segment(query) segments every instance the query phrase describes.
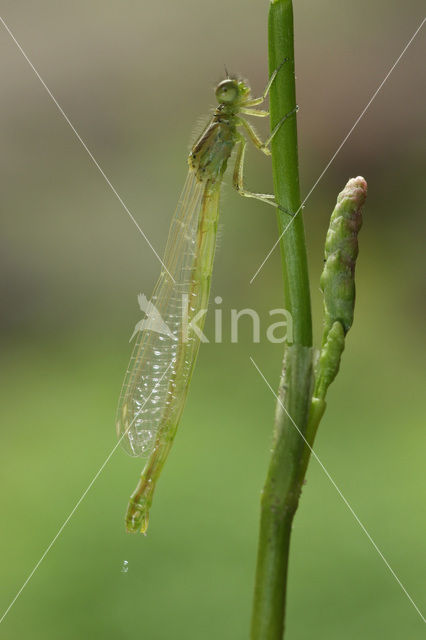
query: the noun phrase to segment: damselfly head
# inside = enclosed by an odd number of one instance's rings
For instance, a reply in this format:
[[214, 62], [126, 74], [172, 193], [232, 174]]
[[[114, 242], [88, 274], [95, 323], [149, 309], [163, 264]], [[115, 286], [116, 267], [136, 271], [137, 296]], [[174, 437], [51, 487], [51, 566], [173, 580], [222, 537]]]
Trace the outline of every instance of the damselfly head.
[[228, 77], [219, 83], [216, 88], [215, 93], [217, 99], [219, 103], [231, 104], [234, 103], [239, 103], [248, 97], [250, 90], [249, 86], [242, 80]]

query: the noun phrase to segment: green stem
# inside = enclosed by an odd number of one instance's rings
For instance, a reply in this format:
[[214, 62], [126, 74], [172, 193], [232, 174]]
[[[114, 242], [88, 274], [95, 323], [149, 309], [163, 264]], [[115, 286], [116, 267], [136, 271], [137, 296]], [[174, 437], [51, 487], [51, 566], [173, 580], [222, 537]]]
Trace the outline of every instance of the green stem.
[[[273, 173], [275, 193], [278, 202], [286, 209], [294, 213], [299, 211], [294, 220], [287, 214], [278, 209], [278, 224], [280, 236], [286, 230], [280, 241], [283, 270], [285, 299], [287, 308], [292, 315], [294, 323], [294, 342], [307, 346], [312, 346], [312, 329], [309, 284], [303, 218], [300, 208], [301, 204], [299, 182], [297, 131], [296, 115], [289, 118], [281, 128], [271, 143]], [[271, 3], [269, 15], [269, 74], [279, 67], [286, 57], [287, 61], [283, 64], [270, 90], [271, 129], [288, 113], [296, 106], [295, 72], [293, 32], [293, 13], [291, 0], [276, 0]]]
[[[261, 517], [251, 635], [252, 640], [281, 640], [283, 635], [288, 562], [292, 522], [298, 503], [307, 463], [305, 443], [297, 429], [306, 434], [312, 390], [312, 332], [309, 285], [303, 219], [300, 212], [295, 219], [279, 209], [278, 222], [280, 240], [286, 308], [292, 313], [294, 344], [286, 348], [275, 421], [275, 431], [270, 463], [261, 501]], [[286, 114], [294, 108], [296, 103], [295, 90], [292, 0], [272, 0], [269, 14], [269, 70], [270, 74], [287, 58], [271, 88], [270, 95], [271, 129]], [[273, 140], [271, 146], [275, 196], [284, 209], [296, 212], [300, 207], [296, 115], [287, 120]]]

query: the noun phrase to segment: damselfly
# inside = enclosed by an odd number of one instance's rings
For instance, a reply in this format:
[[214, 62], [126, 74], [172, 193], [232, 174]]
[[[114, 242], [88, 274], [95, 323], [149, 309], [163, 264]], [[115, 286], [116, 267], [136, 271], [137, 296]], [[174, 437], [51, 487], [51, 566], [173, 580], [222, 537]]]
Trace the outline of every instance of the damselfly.
[[126, 515], [126, 527], [129, 532], [146, 531], [155, 486], [172, 444], [183, 409], [200, 342], [199, 333], [193, 330], [193, 321], [202, 330], [208, 302], [215, 249], [219, 207], [219, 195], [224, 173], [234, 147], [238, 146], [232, 184], [241, 195], [261, 200], [275, 207], [279, 206], [272, 195], [249, 192], [243, 187], [243, 164], [247, 141], [243, 131], [256, 147], [266, 155], [270, 155], [269, 144], [285, 120], [297, 111], [297, 106], [282, 119], [263, 143], [244, 116], [266, 117], [270, 112], [255, 108], [264, 101], [279, 68], [272, 75], [262, 95], [252, 99], [247, 81], [228, 76], [216, 86], [215, 94], [219, 105], [215, 110], [211, 121], [193, 147], [188, 158], [189, 170], [180, 200], [171, 223], [161, 274], [150, 301], [169, 330], [160, 332], [148, 324], [138, 335], [121, 393], [116, 421], [117, 433], [129, 454], [135, 456], [149, 456], [138, 484], [130, 499]]

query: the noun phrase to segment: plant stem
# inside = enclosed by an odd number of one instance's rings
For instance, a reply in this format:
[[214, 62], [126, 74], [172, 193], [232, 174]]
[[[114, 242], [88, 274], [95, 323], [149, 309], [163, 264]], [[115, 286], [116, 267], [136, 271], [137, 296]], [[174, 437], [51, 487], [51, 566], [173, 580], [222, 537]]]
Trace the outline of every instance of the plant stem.
[[[298, 503], [305, 470], [305, 444], [294, 424], [305, 434], [307, 426], [312, 390], [312, 332], [309, 285], [302, 213], [293, 220], [289, 214], [278, 210], [278, 224], [280, 240], [286, 308], [292, 313], [294, 344], [286, 348], [274, 427], [274, 439], [270, 463], [261, 501], [261, 517], [251, 635], [252, 640], [281, 640], [283, 635], [288, 562], [292, 522]], [[286, 59], [270, 89], [271, 130], [281, 118], [295, 107], [295, 87], [292, 1], [288, 0], [272, 0], [269, 15], [269, 70], [270, 74]], [[296, 115], [287, 120], [273, 140], [271, 147], [275, 195], [278, 203], [293, 213], [300, 209]]]
[[[294, 220], [282, 211], [278, 210], [278, 224], [280, 237], [286, 227], [288, 227], [280, 241], [283, 271], [285, 300], [287, 308], [292, 315], [294, 324], [294, 342], [308, 347], [312, 346], [312, 329], [309, 284], [303, 220], [301, 210]], [[291, 111], [296, 105], [294, 48], [293, 35], [293, 13], [291, 0], [274, 0], [270, 6], [268, 31], [269, 43], [269, 71], [271, 75], [287, 57], [287, 61], [283, 64], [270, 90], [271, 130], [283, 116]], [[284, 124], [271, 143], [273, 175], [275, 194], [278, 202], [286, 209], [294, 213], [298, 211], [301, 206], [299, 181], [297, 131], [297, 116], [292, 116]]]

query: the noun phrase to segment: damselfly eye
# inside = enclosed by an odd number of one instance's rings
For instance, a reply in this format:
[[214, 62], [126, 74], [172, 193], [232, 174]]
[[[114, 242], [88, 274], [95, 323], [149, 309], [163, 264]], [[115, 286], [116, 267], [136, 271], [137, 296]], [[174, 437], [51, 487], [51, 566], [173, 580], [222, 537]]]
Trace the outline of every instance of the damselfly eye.
[[226, 79], [221, 82], [217, 87], [215, 93], [216, 93], [216, 97], [219, 103], [231, 103], [237, 100], [239, 93], [238, 86], [236, 81], [231, 79]]

